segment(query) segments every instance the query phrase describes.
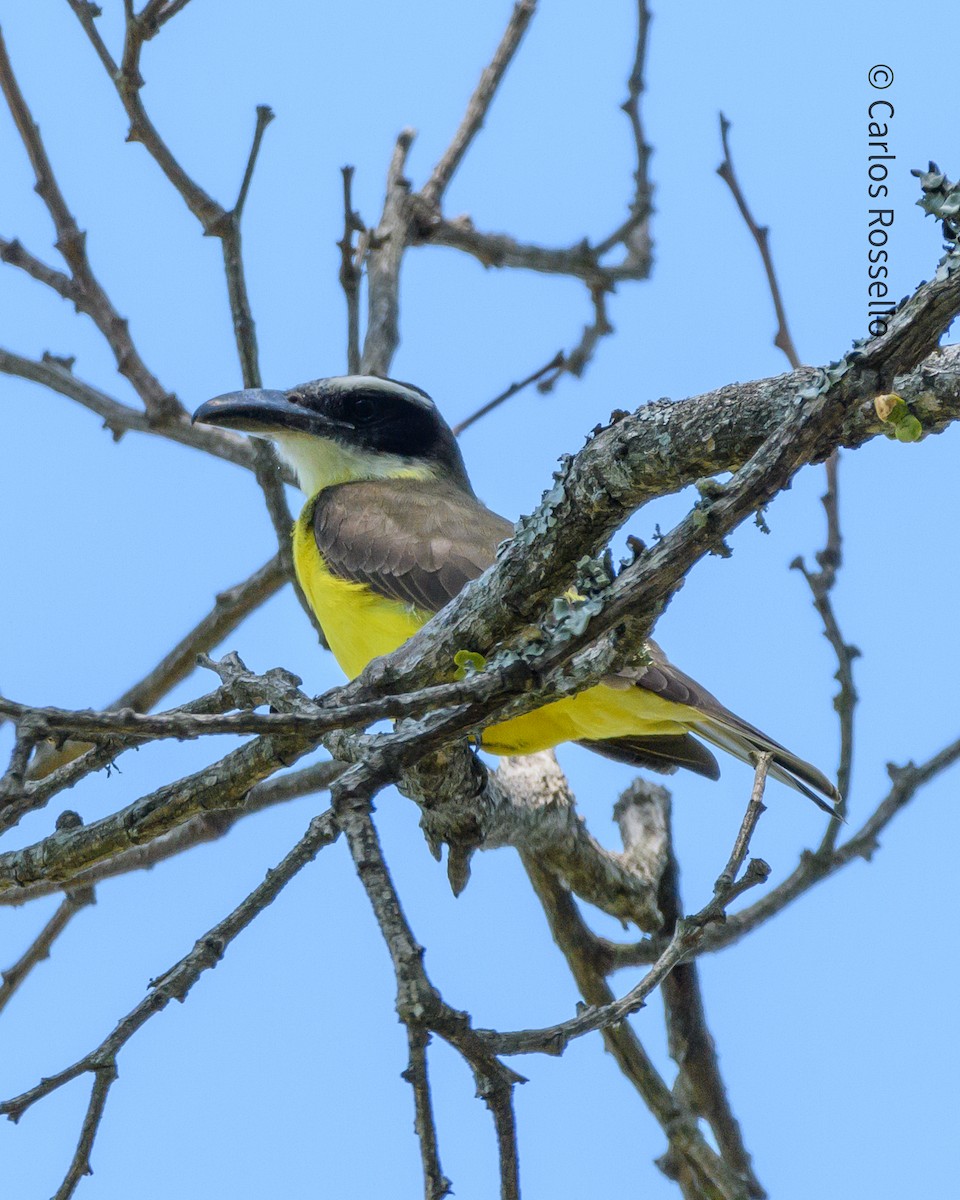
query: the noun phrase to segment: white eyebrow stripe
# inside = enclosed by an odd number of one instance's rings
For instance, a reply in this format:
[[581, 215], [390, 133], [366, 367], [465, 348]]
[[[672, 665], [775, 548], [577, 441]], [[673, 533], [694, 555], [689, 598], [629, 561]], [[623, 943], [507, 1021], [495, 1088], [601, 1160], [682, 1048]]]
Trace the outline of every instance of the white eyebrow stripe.
[[429, 412], [436, 412], [436, 404], [427, 394], [412, 386], [394, 380], [371, 376], [357, 375], [321, 378], [298, 386], [290, 390], [307, 392], [311, 389], [321, 389], [334, 388], [342, 392], [379, 392], [401, 398]]

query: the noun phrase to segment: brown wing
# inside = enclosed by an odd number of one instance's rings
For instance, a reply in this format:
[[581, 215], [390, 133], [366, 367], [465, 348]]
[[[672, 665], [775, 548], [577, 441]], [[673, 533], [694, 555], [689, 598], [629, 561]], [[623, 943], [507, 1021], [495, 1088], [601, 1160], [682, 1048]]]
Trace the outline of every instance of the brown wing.
[[494, 562], [497, 545], [513, 535], [513, 525], [458, 488], [446, 483], [433, 483], [426, 489], [421, 481], [408, 478], [347, 483], [325, 489], [317, 497], [312, 523], [318, 548], [330, 572], [341, 578], [366, 585], [381, 595], [432, 613], [438, 611]]

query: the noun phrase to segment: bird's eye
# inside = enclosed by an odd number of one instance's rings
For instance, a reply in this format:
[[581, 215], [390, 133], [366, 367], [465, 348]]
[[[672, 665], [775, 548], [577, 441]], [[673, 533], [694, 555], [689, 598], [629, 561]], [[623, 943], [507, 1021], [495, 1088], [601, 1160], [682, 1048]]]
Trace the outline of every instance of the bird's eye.
[[376, 407], [373, 401], [366, 397], [360, 396], [355, 399], [351, 406], [351, 416], [358, 421], [369, 421], [374, 415]]
[[306, 404], [305, 397], [300, 392], [290, 392], [287, 396], [288, 402], [294, 405], [303, 406]]

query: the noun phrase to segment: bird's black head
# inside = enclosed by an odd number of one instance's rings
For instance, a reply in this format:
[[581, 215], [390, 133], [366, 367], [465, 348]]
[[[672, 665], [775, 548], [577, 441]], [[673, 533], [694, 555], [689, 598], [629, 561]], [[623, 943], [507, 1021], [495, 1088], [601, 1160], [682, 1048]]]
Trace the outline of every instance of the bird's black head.
[[194, 421], [237, 429], [272, 439], [297, 473], [304, 490], [310, 495], [331, 484], [361, 479], [412, 476], [444, 478], [471, 492], [470, 484], [455, 437], [430, 397], [414, 385], [377, 377], [360, 375], [318, 379], [284, 392], [256, 389], [223, 395], [203, 404], [194, 415]]

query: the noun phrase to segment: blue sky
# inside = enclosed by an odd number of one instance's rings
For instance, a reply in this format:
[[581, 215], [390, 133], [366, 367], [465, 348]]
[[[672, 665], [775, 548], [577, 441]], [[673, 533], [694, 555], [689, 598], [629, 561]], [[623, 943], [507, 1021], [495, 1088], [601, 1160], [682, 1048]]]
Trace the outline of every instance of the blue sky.
[[[939, 228], [919, 211], [909, 169], [935, 159], [954, 178], [960, 171], [954, 112], [938, 79], [944, 26], [896, 4], [769, 6], [741, 1], [722, 6], [661, 6], [654, 10], [644, 111], [656, 200], [654, 278], [622, 288], [609, 307], [615, 329], [582, 380], [565, 379], [549, 397], [527, 392], [465, 434], [462, 447], [479, 495], [511, 518], [535, 506], [558, 459], [613, 409], [785, 371], [757, 254], [719, 178], [718, 109], [730, 117], [736, 167], [758, 219], [768, 224], [795, 340], [805, 362], [826, 363], [866, 331], [868, 103], [880, 95], [894, 103], [891, 256], [896, 297], [931, 275], [941, 249]], [[324, 850], [188, 997], [149, 1023], [124, 1052], [83, 1197], [420, 1195], [419, 1162], [389, 961], [343, 845]], [[873, 864], [856, 863], [738, 946], [701, 963], [707, 1007], [731, 1096], [760, 1178], [773, 1196], [945, 1194], [950, 1166], [926, 1145], [957, 1117], [955, 1040], [943, 1032], [959, 980], [942, 928], [950, 909], [958, 824], [956, 771], [929, 787], [886, 833]], [[246, 210], [244, 240], [265, 383], [280, 387], [345, 369], [345, 325], [335, 242], [341, 235], [340, 165], [356, 164], [355, 207], [374, 223], [396, 131], [418, 128], [408, 172], [419, 185], [446, 144], [507, 19], [509, 4], [384, 3], [263, 5], [196, 0], [144, 52], [145, 104], [184, 166], [226, 206], [237, 192], [259, 102], [275, 108]], [[237, 468], [135, 433], [115, 445], [93, 416], [30, 384], [2, 377], [2, 477], [0, 687], [14, 699], [71, 706], [103, 705], [147, 671], [208, 608], [215, 593], [247, 576], [272, 554], [272, 532], [253, 480]], [[0, 1], [6, 42], [95, 266], [154, 371], [191, 406], [240, 384], [219, 256], [140, 146], [127, 144], [118, 100], [66, 4]], [[884, 793], [887, 761], [921, 760], [957, 735], [955, 431], [914, 446], [880, 440], [842, 461], [845, 564], [835, 597], [845, 634], [863, 650], [851, 824], [855, 829]], [[545, 3], [447, 200], [447, 212], [550, 245], [603, 236], [624, 217], [633, 166], [622, 102], [635, 38], [631, 4]], [[309, 798], [241, 823], [228, 838], [149, 872], [107, 883], [12, 1002], [0, 1023], [0, 1093], [8, 1097], [88, 1051], [139, 998], [145, 986], [263, 878], [323, 801]], [[833, 661], [792, 559], [822, 545], [821, 471], [809, 470], [768, 511], [769, 537], [748, 524], [733, 537], [734, 557], [700, 563], [657, 629], [668, 654], [733, 708], [829, 771], [836, 762]], [[416, 809], [391, 791], [377, 802], [386, 853], [435, 983], [483, 1026], [543, 1025], [573, 1014], [576, 992], [512, 850], [480, 855], [467, 891], [456, 901], [418, 833]], [[453, 422], [578, 339], [590, 305], [575, 282], [485, 269], [449, 250], [409, 251], [402, 286], [402, 343], [393, 372], [426, 388]], [[677, 1196], [652, 1165], [664, 1138], [594, 1037], [573, 1044], [561, 1060], [519, 1062], [531, 1081], [517, 1094], [525, 1197]], [[23, 354], [75, 353], [78, 375], [131, 399], [89, 322], [8, 266], [0, 274], [1, 344]], [[674, 778], [676, 837], [688, 910], [705, 903], [741, 819], [751, 774], [725, 761], [721, 783]], [[494, 1138], [468, 1072], [442, 1044], [430, 1051], [444, 1167], [460, 1200], [495, 1194]], [[0, 1130], [0, 1159], [17, 1200], [51, 1195], [70, 1160], [87, 1091], [75, 1083]], [[194, 743], [145, 749], [23, 824], [11, 846], [44, 837], [67, 804], [90, 820], [203, 763], [222, 748]], [[317, 693], [340, 680], [287, 591], [228, 639], [253, 669], [286, 665]], [[51, 230], [9, 117], [0, 114], [0, 231], [55, 262]], [[821, 833], [821, 814], [790, 792], [775, 787], [753, 846], [781, 878]], [[614, 846], [611, 804], [632, 773], [571, 748], [561, 754], [593, 833]], [[13, 962], [54, 906], [41, 901], [0, 921], [0, 967]], [[634, 1019], [655, 1060], [670, 1074], [658, 1002]], [[644, 538], [682, 514], [688, 496], [645, 510], [628, 528]], [[116, 49], [123, 6], [106, 0], [101, 29]], [[866, 72], [876, 62], [894, 68], [892, 88], [873, 93]], [[178, 703], [213, 686], [201, 672], [170, 698]]]

